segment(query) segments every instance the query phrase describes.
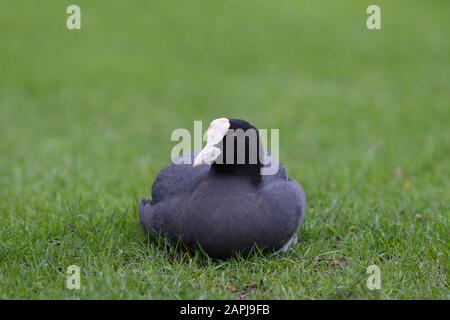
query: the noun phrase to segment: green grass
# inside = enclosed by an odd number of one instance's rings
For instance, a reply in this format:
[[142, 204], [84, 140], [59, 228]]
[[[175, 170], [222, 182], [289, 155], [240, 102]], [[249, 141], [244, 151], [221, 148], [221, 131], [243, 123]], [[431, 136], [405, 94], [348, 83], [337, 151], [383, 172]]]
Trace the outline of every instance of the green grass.
[[[386, 298], [391, 299], [448, 298], [448, 273], [450, 173], [450, 26], [448, 1], [376, 1], [382, 8], [382, 31], [368, 31], [365, 26], [367, 1], [223, 1], [127, 1], [78, 1], [82, 11], [82, 31], [67, 31], [65, 9], [72, 1], [41, 1], [37, 4], [24, 1], [1, 1], [0, 15], [0, 298], [123, 298], [260, 299]], [[194, 120], [209, 121], [220, 116], [245, 118], [261, 128], [280, 128], [281, 157], [290, 175], [303, 183], [309, 206], [297, 247], [281, 257], [261, 255], [219, 262], [200, 255], [179, 254], [170, 244], [149, 244], [138, 223], [137, 208], [139, 199], [149, 196], [152, 181], [170, 157], [172, 129], [183, 127], [192, 128]], [[65, 269], [74, 263], [82, 268], [81, 291], [65, 289]], [[382, 290], [369, 291], [366, 287], [366, 268], [374, 263], [381, 268]]]

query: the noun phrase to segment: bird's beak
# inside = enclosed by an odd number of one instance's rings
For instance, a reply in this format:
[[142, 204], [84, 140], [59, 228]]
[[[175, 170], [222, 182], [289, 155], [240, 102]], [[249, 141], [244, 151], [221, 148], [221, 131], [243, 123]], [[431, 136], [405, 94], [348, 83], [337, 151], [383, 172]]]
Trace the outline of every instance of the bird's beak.
[[207, 131], [207, 143], [205, 147], [199, 153], [194, 160], [193, 167], [196, 167], [202, 164], [211, 164], [221, 155], [221, 150], [214, 146], [220, 143], [226, 134], [230, 126], [229, 120], [225, 118], [220, 118], [212, 121]]

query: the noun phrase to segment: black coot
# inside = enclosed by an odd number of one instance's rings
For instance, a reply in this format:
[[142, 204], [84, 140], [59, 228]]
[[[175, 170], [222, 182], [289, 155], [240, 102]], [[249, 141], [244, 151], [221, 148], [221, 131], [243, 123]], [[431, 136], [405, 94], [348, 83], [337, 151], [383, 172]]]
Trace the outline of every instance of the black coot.
[[[212, 121], [207, 133], [208, 137], [207, 145], [200, 153], [190, 155], [191, 164], [179, 164], [181, 159], [170, 164], [159, 173], [152, 187], [152, 200], [143, 200], [140, 205], [139, 214], [141, 224], [152, 235], [160, 233], [191, 248], [201, 248], [212, 257], [224, 259], [238, 252], [246, 254], [255, 246], [268, 251], [285, 251], [296, 242], [298, 229], [303, 219], [306, 207], [305, 195], [298, 182], [288, 177], [284, 168], [280, 162], [278, 172], [272, 175], [262, 175], [261, 170], [267, 161], [272, 161], [272, 166], [277, 160], [269, 154], [264, 155], [257, 129], [245, 120], [220, 118]], [[256, 134], [254, 140], [251, 133]]]

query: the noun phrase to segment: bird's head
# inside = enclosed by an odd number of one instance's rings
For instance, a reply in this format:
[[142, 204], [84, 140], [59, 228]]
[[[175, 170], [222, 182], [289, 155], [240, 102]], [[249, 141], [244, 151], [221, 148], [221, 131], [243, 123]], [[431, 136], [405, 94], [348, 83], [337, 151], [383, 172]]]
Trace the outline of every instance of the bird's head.
[[233, 172], [243, 169], [254, 173], [258, 172], [259, 176], [259, 170], [262, 165], [262, 146], [261, 148], [259, 133], [256, 127], [244, 120], [236, 119], [219, 118], [212, 121], [207, 131], [207, 141], [206, 145], [195, 158], [193, 165], [195, 167], [204, 164], [210, 164], [217, 170]]

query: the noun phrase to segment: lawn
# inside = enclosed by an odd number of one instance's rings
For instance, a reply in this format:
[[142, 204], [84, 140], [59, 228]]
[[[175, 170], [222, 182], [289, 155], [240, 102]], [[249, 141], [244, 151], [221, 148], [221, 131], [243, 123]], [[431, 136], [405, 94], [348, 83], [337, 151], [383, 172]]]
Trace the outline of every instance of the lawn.
[[[450, 1], [442, 1], [275, 1], [114, 1], [77, 1], [82, 10], [82, 30], [66, 30], [66, 7], [73, 2], [41, 0], [38, 4], [22, 0], [0, 3], [0, 298], [65, 299], [326, 299], [448, 299], [448, 265], [450, 201]], [[281, 256], [256, 254], [248, 258], [239, 257], [217, 262], [200, 254], [187, 254], [162, 241], [150, 244], [139, 224], [137, 210], [140, 199], [149, 196], [152, 182], [161, 168], [170, 160], [172, 130], [179, 128], [192, 129], [194, 120], [210, 121], [221, 116], [247, 119], [260, 128], [280, 128], [280, 157], [290, 176], [302, 182], [309, 204], [298, 246]], [[379, 4], [382, 11], [382, 31], [366, 29], [367, 5]], [[81, 290], [66, 289], [66, 269], [70, 264], [81, 267]], [[370, 290], [366, 287], [367, 267], [375, 264], [381, 269], [381, 290]]]

